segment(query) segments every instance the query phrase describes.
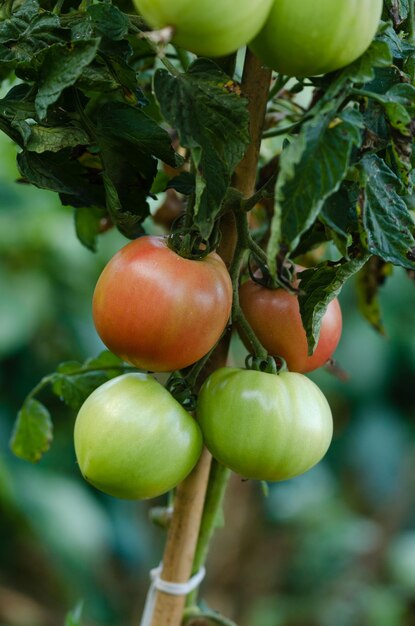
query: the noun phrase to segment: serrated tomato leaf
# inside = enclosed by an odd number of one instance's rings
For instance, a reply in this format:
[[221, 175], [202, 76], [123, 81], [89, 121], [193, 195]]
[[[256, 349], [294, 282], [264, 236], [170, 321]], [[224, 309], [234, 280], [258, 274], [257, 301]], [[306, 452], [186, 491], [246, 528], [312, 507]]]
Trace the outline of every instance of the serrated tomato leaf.
[[281, 155], [280, 170], [275, 191], [276, 205], [277, 209], [272, 224], [272, 233], [268, 250], [270, 266], [272, 267], [276, 255], [281, 247], [288, 253], [295, 249], [303, 233], [310, 228], [318, 216], [326, 200], [338, 190], [348, 170], [352, 149], [360, 144], [362, 140], [361, 132], [362, 120], [358, 112], [353, 110], [344, 112], [333, 120], [327, 115], [319, 116], [305, 125], [301, 132]]
[[91, 17], [95, 30], [100, 34], [111, 40], [118, 41], [122, 40], [127, 34], [129, 25], [128, 17], [115, 6], [109, 3], [104, 2], [88, 6], [87, 13]]
[[316, 268], [306, 270], [301, 273], [300, 292], [299, 299], [300, 311], [304, 328], [306, 332], [310, 356], [313, 352], [319, 339], [321, 323], [324, 314], [329, 304], [340, 292], [345, 282], [353, 275], [360, 270], [369, 258], [367, 254], [362, 254], [355, 258], [335, 264], [326, 263]]
[[53, 393], [58, 396], [61, 400], [71, 408], [75, 410], [79, 410], [86, 398], [98, 387], [105, 383], [109, 378], [107, 372], [85, 372], [78, 375], [71, 374], [71, 375], [58, 374], [56, 377], [52, 386]]
[[89, 358], [85, 362], [84, 367], [93, 368], [91, 367], [102, 368], [111, 368], [109, 367], [120, 368], [125, 363], [122, 359], [111, 352], [107, 350], [103, 350], [98, 356]]
[[383, 160], [379, 156], [371, 154], [366, 156], [358, 163], [362, 174], [362, 181], [365, 191], [363, 196], [361, 236], [363, 242], [372, 254], [377, 255], [385, 261], [409, 269], [415, 269], [415, 240], [413, 234], [413, 221], [403, 197], [397, 193], [403, 190], [401, 182]]
[[356, 282], [359, 310], [375, 330], [385, 336], [385, 330], [382, 315], [381, 302], [380, 304], [379, 291], [381, 286], [392, 272], [392, 266], [384, 262], [378, 257], [373, 256], [358, 273]]
[[174, 77], [165, 70], [159, 70], [155, 73], [154, 82], [155, 93], [163, 115], [172, 127], [178, 131], [181, 145], [191, 149], [197, 170], [196, 179], [196, 193], [195, 220], [203, 236], [208, 237], [212, 230], [215, 218], [218, 214], [234, 168], [243, 156], [249, 142], [247, 102], [240, 94], [238, 85], [231, 80], [214, 62], [207, 59], [198, 59], [189, 68], [187, 72]]
[[23, 459], [34, 463], [39, 461], [44, 453], [49, 449], [53, 434], [52, 424], [49, 412], [43, 404], [34, 399], [28, 399], [18, 414], [10, 443], [10, 447], [15, 455]]
[[47, 113], [48, 107], [58, 100], [64, 89], [73, 85], [82, 74], [84, 67], [90, 64], [95, 57], [99, 46], [100, 40], [98, 38], [85, 41], [73, 41], [70, 45], [56, 44], [47, 49], [40, 71], [38, 90], [35, 101], [36, 110], [40, 119], [44, 119]]
[[104, 351], [96, 357], [88, 359], [82, 364], [76, 361], [70, 361], [61, 363], [58, 367], [56, 376], [54, 378], [52, 388], [53, 393], [73, 409], [78, 410], [89, 395], [98, 387], [110, 379], [122, 374], [124, 362], [120, 358], [108, 351]]
[[118, 146], [122, 145], [123, 149], [132, 157], [137, 151], [143, 155], [151, 155], [161, 160], [172, 167], [177, 167], [183, 164], [183, 158], [173, 150], [170, 135], [140, 109], [123, 103], [112, 103], [101, 106], [96, 116], [98, 139], [105, 139], [106, 143]]

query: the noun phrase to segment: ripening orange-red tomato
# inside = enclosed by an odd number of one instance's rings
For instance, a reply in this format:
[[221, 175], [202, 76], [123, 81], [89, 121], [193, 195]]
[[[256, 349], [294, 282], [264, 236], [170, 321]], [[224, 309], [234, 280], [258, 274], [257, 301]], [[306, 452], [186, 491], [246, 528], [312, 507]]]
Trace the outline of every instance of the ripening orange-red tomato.
[[165, 237], [145, 236], [128, 243], [112, 258], [104, 269], [97, 283], [93, 298], [93, 318], [98, 333], [104, 343], [112, 352], [141, 369], [159, 372], [181, 369], [192, 364], [208, 353], [218, 340], [227, 325], [232, 305], [232, 286], [229, 274], [223, 261], [214, 251], [201, 260], [194, 260], [183, 258], [169, 248]]
[[270, 289], [250, 279], [241, 286], [239, 291], [240, 305], [248, 321], [261, 343], [272, 356], [280, 356], [284, 358], [290, 371], [302, 373], [310, 372], [324, 365], [332, 356], [340, 340], [342, 328], [342, 317], [340, 305], [337, 298], [331, 301], [323, 317], [319, 340], [313, 354], [308, 356], [308, 345], [305, 331], [302, 324], [298, 300], [297, 296], [289, 293], [282, 288]]

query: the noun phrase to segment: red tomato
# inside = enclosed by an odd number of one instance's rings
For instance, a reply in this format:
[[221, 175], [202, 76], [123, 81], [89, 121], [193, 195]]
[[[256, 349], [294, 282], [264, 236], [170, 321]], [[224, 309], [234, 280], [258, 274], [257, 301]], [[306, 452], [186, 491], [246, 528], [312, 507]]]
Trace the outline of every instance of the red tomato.
[[251, 327], [264, 347], [271, 355], [283, 357], [287, 363], [288, 369], [293, 372], [306, 373], [314, 370], [325, 364], [334, 352], [340, 339], [342, 328], [342, 318], [340, 306], [337, 298], [331, 301], [323, 317], [319, 340], [313, 355], [309, 356], [306, 334], [302, 324], [298, 300], [297, 296], [291, 294], [281, 288], [275, 289], [269, 289], [257, 283], [250, 279], [241, 286], [239, 293], [241, 307]]
[[191, 260], [183, 258], [169, 248], [165, 239], [161, 237], [145, 236], [129, 243], [114, 256], [104, 269], [97, 283], [93, 299], [93, 317], [97, 331], [105, 345], [114, 353], [141, 369], [155, 371], [170, 371], [183, 368], [197, 361], [211, 349], [220, 337], [229, 319], [232, 301], [232, 284], [225, 264], [216, 253], [211, 253], [202, 260]]

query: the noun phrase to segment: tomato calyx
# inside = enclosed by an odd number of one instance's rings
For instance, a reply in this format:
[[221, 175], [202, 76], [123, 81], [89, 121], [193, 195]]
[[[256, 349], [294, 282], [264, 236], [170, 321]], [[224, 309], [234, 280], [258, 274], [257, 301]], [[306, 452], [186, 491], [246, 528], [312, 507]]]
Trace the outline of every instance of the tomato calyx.
[[173, 224], [171, 232], [167, 239], [167, 246], [181, 257], [192, 260], [202, 260], [218, 247], [220, 240], [220, 233], [218, 228], [214, 227], [212, 233], [209, 238], [204, 238], [201, 234], [197, 227], [193, 225], [189, 226], [184, 222], [186, 216], [182, 215]]
[[275, 278], [271, 273], [267, 265], [252, 252], [251, 253], [248, 262], [248, 272], [252, 281], [267, 289], [275, 289], [282, 288], [293, 295], [297, 295], [300, 293], [300, 289], [295, 285], [295, 279], [296, 271], [295, 266], [292, 262], [280, 264], [278, 264], [277, 273]]
[[188, 411], [191, 412], [195, 410], [197, 398], [188, 380], [182, 376], [180, 372], [174, 372], [169, 378], [166, 384], [166, 388], [179, 404]]
[[245, 360], [245, 366], [247, 370], [257, 371], [272, 374], [278, 374], [285, 371], [288, 371], [287, 365], [285, 361], [282, 357], [277, 357], [267, 356], [266, 358], [249, 354]]

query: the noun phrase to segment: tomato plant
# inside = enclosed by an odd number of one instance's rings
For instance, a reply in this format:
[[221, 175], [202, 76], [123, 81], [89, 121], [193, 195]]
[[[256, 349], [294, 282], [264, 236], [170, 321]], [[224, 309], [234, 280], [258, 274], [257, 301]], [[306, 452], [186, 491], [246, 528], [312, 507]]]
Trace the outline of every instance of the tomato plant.
[[[105, 243], [107, 227], [113, 227], [131, 241], [107, 264], [95, 288], [93, 314], [98, 332], [113, 354], [106, 351], [83, 362], [65, 361], [28, 393], [13, 429], [12, 448], [19, 457], [37, 462], [50, 446], [53, 433], [51, 414], [37, 397], [45, 384], [74, 411], [80, 410], [75, 435], [80, 466], [91, 482], [120, 497], [151, 497], [179, 482], [196, 462], [202, 444], [199, 428], [172, 397], [191, 407], [200, 388], [199, 417], [208, 445], [219, 461], [202, 452], [196, 470], [176, 492], [161, 576], [164, 581], [185, 581], [204, 564], [208, 543], [217, 521], [228, 472], [222, 462], [248, 477], [278, 480], [304, 472], [323, 456], [331, 437], [331, 414], [322, 393], [301, 374], [222, 369], [227, 362], [231, 325], [245, 333], [252, 349], [252, 366], [268, 360], [268, 352], [285, 357], [291, 369], [306, 371], [330, 357], [341, 330], [340, 312], [335, 298], [347, 281], [356, 279], [359, 307], [373, 327], [383, 332], [379, 290], [395, 265], [412, 275], [415, 270], [415, 231], [412, 217], [415, 107], [413, 2], [387, 0], [377, 40], [355, 65], [331, 74], [363, 53], [376, 31], [382, 4], [380, 0], [289, 0], [226, 0], [137, 0], [140, 16], [110, 2], [30, 0], [7, 0], [0, 8], [0, 128], [18, 147], [19, 178], [22, 182], [58, 193], [63, 204], [74, 207], [76, 234], [92, 252]], [[271, 299], [291, 307], [296, 300], [277, 290], [258, 295], [250, 282], [237, 291], [252, 257], [276, 285], [285, 281], [283, 269], [305, 255], [316, 265], [301, 276], [301, 312], [307, 341], [297, 311], [286, 316]], [[184, 597], [155, 592], [154, 624], [164, 626], [211, 618], [192, 595], [183, 614]], [[172, 214], [157, 221], [169, 239], [144, 236], [166, 193], [175, 200]], [[135, 369], [174, 371], [166, 384], [171, 394], [144, 373], [106, 382], [118, 374]], [[6, 278], [21, 269], [14, 253], [6, 267]], [[289, 347], [269, 344], [278, 327]], [[188, 248], [205, 253], [204, 260], [191, 259], [178, 242]], [[215, 56], [236, 52], [224, 58], [196, 58], [186, 51]], [[306, 345], [318, 344], [315, 354], [309, 358]], [[283, 319], [274, 325], [274, 306]], [[254, 36], [253, 46], [236, 54]], [[17, 304], [27, 313], [24, 296]], [[73, 275], [79, 266], [74, 263], [67, 274]], [[148, 27], [166, 31], [149, 34]]]
[[272, 4], [272, 0], [257, 0], [254, 4], [248, 0], [229, 0], [225, 3], [215, 0], [177, 0], [173, 3], [169, 0], [134, 0], [137, 9], [152, 28], [159, 29], [168, 26], [173, 27], [174, 31], [173, 41], [183, 48], [204, 56], [222, 56], [233, 52], [253, 39], [264, 23]]
[[103, 492], [120, 498], [133, 499], [153, 498], [172, 489], [188, 475], [198, 460], [202, 449], [202, 439], [199, 427], [195, 421], [169, 393], [166, 389], [149, 374], [131, 373], [113, 379], [96, 389], [83, 404], [76, 419], [74, 435], [75, 447], [79, 467], [85, 479]]
[[251, 45], [256, 54], [270, 67], [286, 75], [303, 77], [327, 73], [344, 67], [359, 57], [369, 46], [376, 32], [382, 12], [382, 0], [340, 0], [336, 2], [329, 0], [317, 0], [313, 2], [305, 2], [301, 0], [275, 0], [264, 27]]
[[307, 378], [297, 373], [283, 372], [278, 375], [235, 368], [221, 368], [213, 373], [205, 382], [199, 395], [197, 416], [207, 447], [215, 458], [229, 468], [247, 478], [271, 481], [284, 480], [303, 473], [319, 462], [326, 452], [332, 438], [332, 416], [327, 400], [317, 386]]
[[[271, 355], [283, 357], [290, 371], [304, 373], [312, 371], [324, 365], [332, 356], [340, 340], [342, 328], [342, 317], [340, 305], [337, 298], [333, 299], [329, 304], [322, 318], [319, 338], [315, 349], [312, 355], [308, 355], [308, 344], [300, 313], [298, 297], [281, 288], [273, 289], [268, 288], [249, 278], [239, 289], [240, 304], [245, 316], [261, 343]], [[245, 340], [248, 349], [250, 344]]]
[[216, 253], [211, 253], [202, 260], [185, 259], [169, 248], [166, 239], [160, 237], [146, 236], [129, 243], [112, 258], [104, 269], [97, 283], [93, 299], [93, 318], [98, 333], [107, 347], [116, 354], [139, 368], [154, 371], [169, 371], [184, 368], [204, 356], [215, 344], [221, 335], [229, 318], [232, 300], [232, 286], [226, 266]]

